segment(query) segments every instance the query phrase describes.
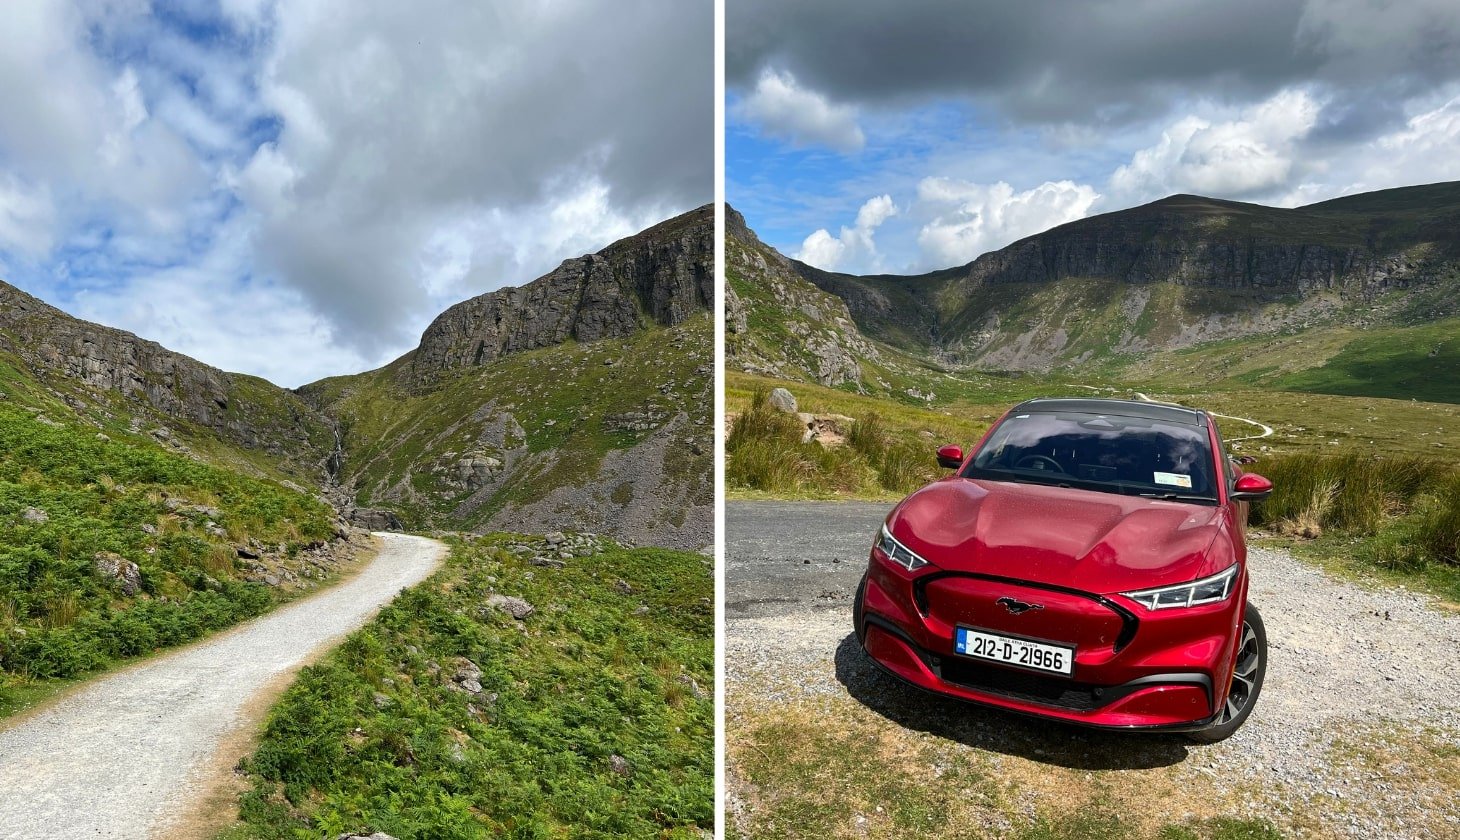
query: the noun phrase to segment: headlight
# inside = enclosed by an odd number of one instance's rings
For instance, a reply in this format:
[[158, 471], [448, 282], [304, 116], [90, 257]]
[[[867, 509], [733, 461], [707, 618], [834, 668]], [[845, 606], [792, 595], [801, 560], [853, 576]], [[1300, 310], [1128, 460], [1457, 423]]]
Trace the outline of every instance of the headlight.
[[910, 571], [914, 571], [929, 564], [925, 559], [908, 549], [894, 538], [884, 523], [881, 529], [877, 545], [894, 562]]
[[1223, 601], [1230, 596], [1239, 566], [1235, 564], [1218, 574], [1189, 583], [1153, 589], [1121, 593], [1125, 597], [1132, 599], [1150, 610], [1191, 607]]

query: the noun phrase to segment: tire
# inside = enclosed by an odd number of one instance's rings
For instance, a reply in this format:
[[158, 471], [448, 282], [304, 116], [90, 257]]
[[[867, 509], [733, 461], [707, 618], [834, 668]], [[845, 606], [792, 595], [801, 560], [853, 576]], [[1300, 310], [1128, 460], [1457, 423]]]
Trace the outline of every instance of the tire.
[[1260, 695], [1264, 680], [1268, 656], [1268, 647], [1265, 629], [1259, 611], [1250, 602], [1245, 609], [1239, 647], [1231, 688], [1219, 718], [1210, 727], [1188, 734], [1191, 739], [1200, 743], [1216, 743], [1229, 737], [1239, 729], [1251, 713]]
[[854, 597], [853, 614], [854, 632], [859, 645], [865, 645], [865, 633], [863, 621], [863, 608], [864, 594], [867, 583], [867, 578], [865, 574], [859, 583]]

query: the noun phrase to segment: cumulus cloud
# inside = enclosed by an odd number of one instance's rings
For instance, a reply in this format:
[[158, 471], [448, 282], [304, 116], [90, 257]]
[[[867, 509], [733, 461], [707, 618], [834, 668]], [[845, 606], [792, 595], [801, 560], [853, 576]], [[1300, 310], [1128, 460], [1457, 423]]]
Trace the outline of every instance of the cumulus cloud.
[[1304, 90], [1286, 90], [1244, 111], [1238, 118], [1215, 122], [1196, 116], [1184, 117], [1165, 129], [1156, 145], [1136, 151], [1129, 162], [1115, 170], [1110, 179], [1110, 191], [1124, 205], [1184, 192], [1227, 197], [1258, 197], [1286, 187], [1293, 177], [1300, 142], [1316, 123], [1320, 105]]
[[734, 106], [733, 116], [739, 120], [755, 124], [764, 134], [785, 140], [797, 146], [820, 145], [844, 152], [857, 151], [865, 145], [865, 137], [858, 123], [855, 109], [844, 105], [833, 104], [822, 94], [799, 86], [790, 74], [767, 68], [760, 76], [754, 89]]
[[1018, 193], [1007, 183], [979, 184], [947, 178], [926, 178], [918, 186], [919, 206], [936, 216], [922, 227], [917, 238], [923, 264], [930, 268], [945, 267], [970, 262], [981, 254], [1058, 225], [1084, 217], [1100, 196], [1092, 187], [1068, 181], [1048, 182]]
[[880, 259], [874, 239], [875, 230], [890, 218], [898, 214], [899, 210], [889, 195], [884, 194], [867, 200], [859, 209], [853, 227], [841, 226], [840, 236], [833, 236], [825, 229], [819, 229], [806, 237], [794, 258], [827, 271], [844, 268], [848, 270], [874, 271], [880, 268]]
[[[0, 33], [0, 255], [9, 279], [61, 305], [125, 319], [125, 326], [164, 343], [204, 348], [206, 362], [235, 359], [294, 383], [320, 359], [376, 365], [411, 347], [428, 318], [463, 297], [529, 281], [562, 261], [713, 198], [713, 9], [705, 3], [562, 1], [549, 4], [297, 0], [223, 0], [153, 16], [146, 2], [63, 3], [58, 0], [16, 0]], [[168, 316], [196, 292], [310, 338], [331, 342], [314, 353], [296, 352], [288, 339], [258, 342], [237, 332], [204, 342], [183, 328], [190, 318]], [[163, 294], [167, 283], [190, 284], [182, 299], [141, 306], [131, 297]], [[268, 315], [274, 304], [302, 311]]]
[[47, 188], [25, 185], [12, 175], [0, 173], [0, 249], [16, 250], [25, 255], [35, 257], [49, 252], [52, 246], [55, 211]]

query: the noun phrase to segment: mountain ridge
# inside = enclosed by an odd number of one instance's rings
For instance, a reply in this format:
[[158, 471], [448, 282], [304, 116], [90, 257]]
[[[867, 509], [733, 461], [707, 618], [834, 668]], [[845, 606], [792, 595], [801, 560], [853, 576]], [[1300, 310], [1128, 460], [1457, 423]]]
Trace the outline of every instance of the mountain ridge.
[[824, 271], [776, 253], [776, 260], [791, 274], [843, 301], [860, 338], [942, 367], [1047, 372], [1183, 350], [1214, 341], [1244, 339], [1319, 326], [1433, 322], [1456, 314], [1449, 289], [1460, 286], [1460, 181], [1356, 194], [1289, 210], [1185, 194], [1070, 222], [1024, 238], [961, 265], [919, 275], [853, 275]]
[[[372, 408], [346, 398], [352, 389], [369, 398], [393, 402], [410, 397], [424, 416], [450, 429], [472, 426], [487, 444], [532, 450], [539, 467], [564, 436], [521, 426], [510, 412], [490, 410], [552, 387], [537, 380], [568, 359], [581, 363], [579, 348], [588, 346], [609, 356], [624, 352], [646, 333], [666, 333], [660, 353], [677, 376], [667, 382], [641, 382], [612, 398], [582, 386], [572, 395], [598, 423], [619, 424], [590, 436], [608, 452], [674, 426], [666, 437], [680, 441], [695, 436], [682, 427], [708, 428], [709, 386], [695, 392], [684, 371], [709, 368], [689, 356], [707, 353], [705, 336], [713, 290], [713, 207], [708, 204], [624, 238], [595, 253], [565, 260], [556, 270], [521, 286], [491, 291], [448, 308], [431, 323], [416, 348], [376, 371], [329, 378], [290, 390], [248, 375], [225, 372], [128, 332], [79, 319], [0, 281], [0, 364], [10, 358], [18, 382], [50, 399], [59, 399], [90, 424], [129, 423], [134, 431], [150, 425], [156, 439], [196, 457], [215, 460], [284, 482], [299, 479], [320, 488], [344, 508], [412, 501], [419, 493], [478, 494], [482, 477], [512, 478], [518, 489], [550, 476], [506, 475], [505, 461], [473, 450], [464, 454], [437, 486], [413, 487], [415, 458], [433, 457], [458, 445], [441, 438], [409, 452], [388, 483], [406, 492], [358, 494], [351, 463], [370, 443], [350, 434]], [[677, 517], [669, 508], [690, 497], [697, 508], [711, 509], [680, 468], [672, 482], [685, 497], [639, 493], [638, 519], [650, 541], [669, 532], [675, 544], [699, 547], [709, 541], [709, 524], [696, 513], [692, 527], [659, 528], [659, 522]], [[486, 523], [456, 499], [451, 506], [407, 505], [406, 525], [484, 527]], [[552, 515], [553, 527], [573, 529], [581, 522], [602, 527], [603, 517], [585, 517], [586, 506], [564, 503]], [[654, 393], [688, 399], [679, 411], [635, 411], [630, 398], [646, 404]], [[664, 484], [630, 470], [622, 482], [632, 496], [636, 481]], [[478, 395], [488, 385], [463, 382], [476, 375], [499, 391]], [[688, 444], [707, 452], [708, 442]]]

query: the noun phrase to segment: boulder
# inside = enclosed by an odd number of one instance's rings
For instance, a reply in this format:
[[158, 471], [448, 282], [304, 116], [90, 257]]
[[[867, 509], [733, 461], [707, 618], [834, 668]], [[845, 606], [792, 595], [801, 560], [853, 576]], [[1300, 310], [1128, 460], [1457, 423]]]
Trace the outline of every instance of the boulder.
[[113, 552], [103, 551], [94, 555], [94, 566], [98, 574], [104, 577], [118, 581], [122, 592], [128, 596], [134, 596], [140, 589], [140, 570], [136, 563], [132, 562]]
[[26, 507], [22, 512], [22, 517], [26, 522], [38, 524], [47, 522], [49, 518], [48, 514], [43, 510], [33, 507]]
[[486, 600], [486, 606], [491, 609], [496, 609], [506, 612], [519, 621], [525, 620], [535, 612], [535, 607], [523, 599], [513, 596], [498, 594], [493, 594]]
[[785, 413], [794, 414], [798, 413], [798, 407], [795, 397], [785, 388], [778, 387], [771, 391], [768, 400], [769, 404], [774, 408]]
[[349, 512], [349, 521], [353, 524], [371, 531], [402, 531], [402, 524], [394, 512], [382, 509], [362, 508], [352, 508]]

